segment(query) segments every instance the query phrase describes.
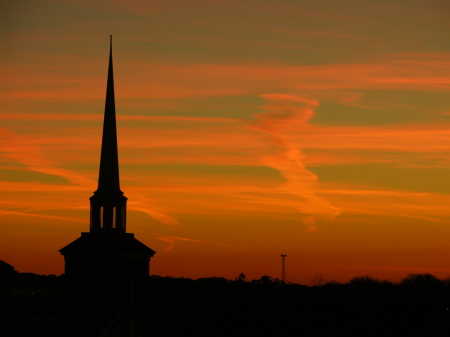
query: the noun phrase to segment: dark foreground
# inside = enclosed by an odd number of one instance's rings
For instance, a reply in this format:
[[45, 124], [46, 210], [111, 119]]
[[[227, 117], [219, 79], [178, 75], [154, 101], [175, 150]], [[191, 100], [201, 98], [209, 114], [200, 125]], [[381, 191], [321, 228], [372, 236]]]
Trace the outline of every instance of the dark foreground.
[[330, 283], [319, 286], [309, 287], [296, 284], [285, 284], [266, 276], [250, 282], [241, 279], [232, 281], [221, 278], [211, 278], [194, 280], [163, 277], [151, 277], [148, 282], [148, 293], [139, 304], [119, 310], [114, 304], [88, 303], [68, 299], [64, 289], [64, 277], [24, 274], [11, 280], [3, 278], [0, 302], [0, 336], [50, 336], [84, 336], [88, 337], [135, 336], [286, 336], [450, 336], [450, 282], [440, 280], [428, 274], [412, 275], [398, 284], [377, 281], [369, 277], [356, 278], [345, 284]]

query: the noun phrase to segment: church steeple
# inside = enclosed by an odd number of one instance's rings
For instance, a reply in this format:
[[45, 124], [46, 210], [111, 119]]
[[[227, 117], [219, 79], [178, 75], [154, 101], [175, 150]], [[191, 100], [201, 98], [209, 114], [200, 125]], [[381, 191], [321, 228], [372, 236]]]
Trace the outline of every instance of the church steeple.
[[126, 207], [127, 199], [120, 190], [114, 90], [112, 54], [112, 39], [111, 39], [104, 119], [101, 153], [98, 187], [90, 199], [90, 231], [81, 233], [81, 237], [59, 250], [65, 260], [65, 271], [67, 283], [68, 297], [86, 304], [91, 308], [95, 308], [92, 303], [98, 305], [102, 308], [99, 312], [107, 312], [110, 308], [117, 307], [124, 309], [131, 308], [131, 303], [138, 302], [145, 298], [149, 273], [150, 258], [155, 254], [153, 250], [135, 238], [133, 233], [126, 233]]
[[126, 204], [127, 200], [120, 188], [118, 153], [115, 105], [113, 67], [112, 52], [112, 36], [110, 36], [110, 49], [107, 84], [104, 117], [102, 143], [100, 165], [98, 183], [98, 187], [94, 194], [90, 199], [91, 203], [91, 211], [90, 232], [105, 231], [114, 231], [125, 232], [126, 226]]

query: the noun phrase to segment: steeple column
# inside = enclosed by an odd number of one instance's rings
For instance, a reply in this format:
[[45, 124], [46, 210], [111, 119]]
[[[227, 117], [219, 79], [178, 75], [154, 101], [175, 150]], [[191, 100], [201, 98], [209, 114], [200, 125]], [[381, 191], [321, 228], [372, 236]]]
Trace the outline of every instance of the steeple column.
[[119, 230], [125, 231], [126, 227], [126, 204], [121, 204], [123, 205], [118, 205], [116, 208], [115, 227], [118, 231]]
[[101, 227], [101, 220], [102, 216], [101, 211], [101, 207], [93, 207], [91, 202], [90, 215], [90, 231], [93, 232], [99, 231]]

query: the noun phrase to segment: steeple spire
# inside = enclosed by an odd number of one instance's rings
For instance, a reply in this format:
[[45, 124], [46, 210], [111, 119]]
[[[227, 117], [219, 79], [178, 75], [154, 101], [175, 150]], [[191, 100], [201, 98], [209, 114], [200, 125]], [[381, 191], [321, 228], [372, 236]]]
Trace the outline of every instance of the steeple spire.
[[125, 232], [125, 225], [126, 221], [125, 216], [127, 198], [123, 194], [120, 188], [117, 137], [115, 104], [113, 71], [112, 48], [112, 37], [110, 34], [110, 49], [107, 84], [104, 117], [103, 130], [98, 187], [91, 199], [91, 231], [116, 230]]
[[101, 154], [100, 166], [98, 184], [98, 188], [95, 194], [112, 194], [124, 194], [120, 189], [118, 156], [116, 123], [115, 102], [114, 87], [113, 68], [112, 53], [112, 35], [110, 35], [110, 51], [108, 73], [106, 96], [104, 116], [103, 132]]

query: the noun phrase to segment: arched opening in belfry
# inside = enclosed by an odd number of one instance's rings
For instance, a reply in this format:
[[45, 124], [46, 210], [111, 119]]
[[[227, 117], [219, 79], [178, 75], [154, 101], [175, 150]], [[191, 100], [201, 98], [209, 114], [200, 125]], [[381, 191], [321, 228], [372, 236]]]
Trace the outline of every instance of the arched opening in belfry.
[[104, 216], [103, 211], [104, 213], [104, 207], [100, 207], [99, 214], [99, 228], [103, 228], [104, 224]]
[[115, 205], [112, 210], [112, 228], [117, 228], [117, 224], [116, 220], [117, 218], [116, 211], [117, 213], [117, 208]]
[[120, 210], [120, 214], [118, 215], [120, 218], [120, 228], [125, 231], [126, 225], [126, 206], [122, 206]]

